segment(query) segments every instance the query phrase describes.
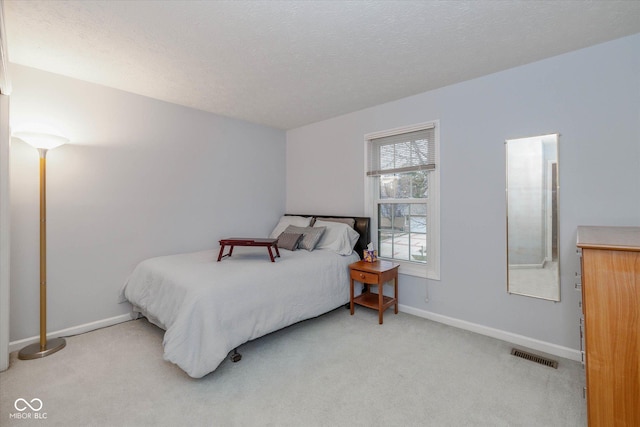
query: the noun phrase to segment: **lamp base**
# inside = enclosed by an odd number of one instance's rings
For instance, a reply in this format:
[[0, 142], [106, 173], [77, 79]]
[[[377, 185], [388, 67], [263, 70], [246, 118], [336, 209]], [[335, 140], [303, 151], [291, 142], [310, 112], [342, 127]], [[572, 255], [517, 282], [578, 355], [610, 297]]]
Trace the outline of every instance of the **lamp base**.
[[60, 350], [66, 346], [66, 341], [62, 338], [56, 338], [47, 340], [46, 345], [43, 350], [39, 342], [27, 346], [22, 349], [18, 354], [18, 358], [22, 360], [29, 360], [34, 359], [43, 358], [52, 354]]

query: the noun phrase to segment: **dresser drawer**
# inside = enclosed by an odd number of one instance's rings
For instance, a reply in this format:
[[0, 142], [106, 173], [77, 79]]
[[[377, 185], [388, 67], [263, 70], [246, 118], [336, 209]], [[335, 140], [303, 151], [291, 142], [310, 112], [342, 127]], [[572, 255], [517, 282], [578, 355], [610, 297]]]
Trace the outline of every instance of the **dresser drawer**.
[[376, 274], [369, 273], [356, 270], [352, 270], [351, 273], [351, 277], [352, 279], [363, 283], [372, 284], [378, 284], [379, 278], [380, 277]]

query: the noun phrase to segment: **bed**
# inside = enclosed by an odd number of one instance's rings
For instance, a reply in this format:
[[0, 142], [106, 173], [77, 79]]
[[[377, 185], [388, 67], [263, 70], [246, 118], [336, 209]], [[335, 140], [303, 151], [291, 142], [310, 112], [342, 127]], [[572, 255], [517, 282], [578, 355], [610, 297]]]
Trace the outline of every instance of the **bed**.
[[[299, 233], [298, 242], [289, 250], [280, 246], [281, 257], [274, 263], [270, 262], [262, 247], [240, 247], [231, 256], [217, 263], [218, 248], [197, 252], [151, 258], [139, 263], [125, 282], [120, 294], [132, 304], [135, 317], [142, 314], [152, 323], [165, 330], [163, 341], [164, 359], [177, 365], [193, 378], [200, 378], [215, 370], [233, 350], [242, 344], [303, 320], [316, 317], [348, 303], [349, 299], [349, 264], [360, 259], [359, 255], [369, 242], [369, 218], [336, 216], [284, 215], [271, 233], [286, 247]], [[312, 247], [309, 251], [309, 235], [321, 234]]]

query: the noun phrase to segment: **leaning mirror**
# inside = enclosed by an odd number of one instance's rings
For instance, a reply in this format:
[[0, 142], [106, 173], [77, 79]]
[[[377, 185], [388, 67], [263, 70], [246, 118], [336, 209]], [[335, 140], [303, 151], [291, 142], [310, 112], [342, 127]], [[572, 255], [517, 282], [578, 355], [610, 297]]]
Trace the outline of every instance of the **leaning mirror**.
[[507, 198], [507, 291], [511, 294], [516, 294], [556, 301], [560, 300], [558, 234], [558, 134], [552, 134], [534, 137], [506, 140]]

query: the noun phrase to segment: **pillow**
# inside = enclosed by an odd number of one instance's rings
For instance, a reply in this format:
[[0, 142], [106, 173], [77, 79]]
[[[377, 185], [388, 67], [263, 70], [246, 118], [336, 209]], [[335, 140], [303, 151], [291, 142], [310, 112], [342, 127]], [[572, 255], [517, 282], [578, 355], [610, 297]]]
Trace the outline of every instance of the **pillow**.
[[280, 235], [277, 242], [278, 248], [286, 249], [292, 251], [296, 250], [302, 237], [302, 234], [298, 234], [282, 232]]
[[299, 243], [299, 248], [305, 249], [309, 251], [313, 251], [325, 230], [325, 227], [301, 227], [290, 225], [285, 229], [285, 233], [302, 234], [303, 236]]
[[336, 222], [326, 221], [318, 219], [315, 223], [314, 227], [317, 225], [327, 228], [317, 245], [317, 249], [327, 249], [341, 255], [348, 255], [352, 253], [354, 247], [360, 236], [358, 232], [348, 225], [340, 222]]
[[[333, 222], [337, 222], [346, 224], [353, 228], [355, 227], [355, 219], [353, 218], [327, 218], [317, 217], [313, 219], [320, 221]], [[311, 225], [313, 226], [313, 222]]]
[[279, 222], [268, 237], [273, 238], [278, 238], [283, 231], [290, 225], [301, 227], [309, 227], [312, 218], [308, 217], [294, 216], [287, 216], [285, 215], [280, 218]]

